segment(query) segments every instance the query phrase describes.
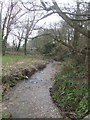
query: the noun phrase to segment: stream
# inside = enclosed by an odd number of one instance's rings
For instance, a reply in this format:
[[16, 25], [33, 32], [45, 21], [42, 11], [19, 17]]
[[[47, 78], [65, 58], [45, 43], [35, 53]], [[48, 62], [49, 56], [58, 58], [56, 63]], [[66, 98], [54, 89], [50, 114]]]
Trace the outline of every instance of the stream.
[[3, 109], [10, 112], [11, 113], [13, 118], [62, 118], [62, 117], [59, 110], [53, 102], [51, 97], [50, 95], [49, 88], [51, 88], [53, 83], [52, 77], [53, 78], [56, 72], [56, 65], [57, 67], [58, 63], [54, 62], [52, 63], [47, 64], [46, 68], [45, 68], [41, 71], [39, 71], [33, 75], [32, 76], [29, 80], [25, 80], [20, 82], [14, 87], [12, 89], [5, 97], [5, 99], [3, 103]]

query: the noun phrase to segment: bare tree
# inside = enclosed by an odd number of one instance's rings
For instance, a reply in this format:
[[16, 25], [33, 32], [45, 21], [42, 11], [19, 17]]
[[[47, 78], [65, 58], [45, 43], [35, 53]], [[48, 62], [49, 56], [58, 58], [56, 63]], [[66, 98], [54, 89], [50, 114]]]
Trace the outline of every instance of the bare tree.
[[2, 54], [1, 50], [2, 52], [2, 43], [1, 39], [2, 35], [1, 32], [2, 34], [1, 29], [2, 17], [2, 8], [3, 4], [4, 3], [0, 2], [0, 51]]
[[20, 30], [16, 33], [18, 34], [13, 33], [11, 34], [15, 36], [18, 41], [17, 45], [17, 49], [15, 50], [19, 51], [20, 49], [21, 43], [24, 38], [24, 30], [25, 29], [21, 28], [23, 30]]
[[16, 22], [15, 20], [16, 16], [20, 13], [21, 9], [20, 8], [15, 11], [15, 9], [13, 8], [17, 7], [17, 3], [19, 2], [12, 2], [12, 0], [7, 8], [7, 11], [3, 20], [2, 31], [2, 54], [5, 55], [6, 47], [8, 37], [10, 32], [12, 28], [11, 29], [12, 25]]
[[24, 27], [24, 32], [25, 30], [23, 38], [24, 40], [24, 53], [26, 56], [27, 52], [27, 43], [29, 39], [31, 34], [32, 34], [33, 31], [38, 29], [36, 26], [36, 25], [39, 21], [40, 20], [41, 20], [42, 13], [40, 12], [41, 8], [41, 7], [37, 5], [35, 1], [26, 2], [22, 2], [21, 0], [21, 3], [23, 7], [26, 12], [25, 16], [26, 16], [25, 20], [26, 20], [23, 24], [22, 26]]
[[[56, 13], [65, 20], [68, 24], [79, 32], [86, 36], [86, 37], [90, 38], [90, 30], [87, 29], [82, 26], [78, 25], [77, 22], [78, 21], [80, 20], [74, 19], [74, 20], [70, 18], [67, 14], [71, 14], [72, 16], [72, 13], [63, 12], [60, 8], [55, 0], [52, 0], [53, 5], [49, 7], [48, 8], [47, 4], [44, 3], [43, 0], [41, 0], [41, 3], [44, 9], [45, 10], [49, 12], [49, 11], [53, 11], [47, 15], [48, 17], [51, 13], [52, 14]], [[89, 17], [90, 13], [87, 14]], [[87, 20], [89, 20], [88, 17]], [[74, 13], [74, 15], [75, 15], [75, 14]], [[84, 13], [84, 15], [85, 15], [85, 14]], [[83, 16], [83, 15], [82, 14], [82, 16]]]

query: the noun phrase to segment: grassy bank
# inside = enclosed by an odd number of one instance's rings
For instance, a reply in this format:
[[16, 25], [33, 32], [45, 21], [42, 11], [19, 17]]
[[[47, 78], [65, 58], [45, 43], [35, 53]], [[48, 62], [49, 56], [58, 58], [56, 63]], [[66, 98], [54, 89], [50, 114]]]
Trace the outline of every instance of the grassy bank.
[[46, 62], [46, 60], [42, 60], [44, 59], [40, 56], [33, 56], [27, 55], [29, 56], [21, 55], [12, 55], [6, 54], [8, 55], [2, 56], [2, 70], [3, 74], [7, 74], [7, 72], [8, 72], [15, 67], [16, 68], [21, 67], [19, 66], [23, 67], [23, 65], [28, 65], [26, 64], [32, 65], [41, 63]]
[[[2, 56], [2, 78], [3, 88], [2, 86], [3, 90], [3, 95], [2, 93], [3, 97], [9, 90], [11, 90], [12, 87], [16, 85], [19, 81], [28, 79], [29, 77], [37, 71], [42, 69], [46, 66], [47, 60], [43, 60], [43, 57], [41, 56], [33, 56], [27, 55], [29, 56], [19, 55], [12, 55], [6, 54], [8, 55]], [[7, 111], [3, 111], [2, 113], [2, 117], [5, 118], [10, 118], [12, 116], [11, 113], [10, 113]], [[4, 101], [4, 96], [3, 99]]]
[[65, 62], [60, 66], [60, 71], [56, 76], [54, 84], [51, 90], [51, 94], [54, 102], [56, 103], [59, 108], [60, 106], [60, 109], [64, 115], [65, 116], [72, 118], [82, 118], [88, 114], [88, 90], [87, 75], [87, 71], [83, 65], [79, 66], [78, 64], [78, 66], [73, 63], [69, 61]]
[[2, 56], [2, 65], [6, 67], [10, 65], [12, 65], [16, 63], [21, 61], [31, 63], [31, 64], [35, 62], [41, 61], [43, 58], [43, 57], [39, 55], [38, 57], [38, 55], [34, 56], [30, 55], [24, 56], [26, 55], [18, 55], [14, 54], [16, 55], [11, 54], [7, 54], [4, 56]]
[[2, 77], [3, 89], [3, 93], [5, 93], [9, 90], [11, 89], [9, 88], [15, 86], [18, 81], [26, 79], [32, 75], [32, 74], [38, 70], [43, 69], [41, 68], [45, 67], [46, 62], [47, 62], [46, 60], [42, 60], [42, 57], [40, 56], [36, 57], [38, 56], [32, 56], [16, 55], [5, 55], [7, 56], [3, 56], [2, 59]]

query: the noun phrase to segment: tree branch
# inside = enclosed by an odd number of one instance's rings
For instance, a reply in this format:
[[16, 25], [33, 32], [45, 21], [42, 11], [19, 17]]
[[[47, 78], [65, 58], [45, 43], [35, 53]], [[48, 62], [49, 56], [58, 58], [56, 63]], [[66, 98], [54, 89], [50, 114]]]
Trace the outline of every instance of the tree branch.
[[[53, 11], [54, 9], [58, 14], [58, 15], [64, 19], [70, 26], [74, 28], [79, 32], [86, 36], [86, 37], [90, 38], [90, 30], [86, 30], [88, 29], [82, 27], [78, 25], [77, 26], [77, 22], [70, 19], [67, 15], [63, 13], [57, 4], [55, 0], [52, 0], [54, 5], [53, 7]], [[41, 0], [41, 3], [43, 3], [42, 6], [44, 3], [44, 6], [43, 6], [45, 10], [52, 10], [52, 7], [47, 8], [43, 1]]]

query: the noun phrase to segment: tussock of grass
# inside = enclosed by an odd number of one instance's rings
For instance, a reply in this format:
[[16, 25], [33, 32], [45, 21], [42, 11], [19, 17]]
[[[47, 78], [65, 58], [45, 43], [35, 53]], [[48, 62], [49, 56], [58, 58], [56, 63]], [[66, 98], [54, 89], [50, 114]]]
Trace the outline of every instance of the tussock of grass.
[[11, 113], [7, 112], [2, 112], [2, 120], [5, 120], [5, 118], [9, 120], [9, 118], [13, 117], [12, 116]]

